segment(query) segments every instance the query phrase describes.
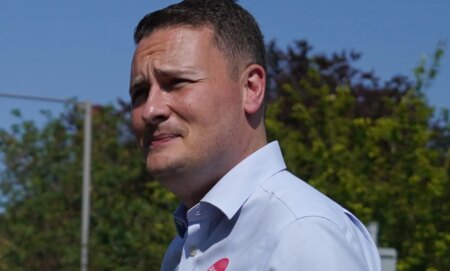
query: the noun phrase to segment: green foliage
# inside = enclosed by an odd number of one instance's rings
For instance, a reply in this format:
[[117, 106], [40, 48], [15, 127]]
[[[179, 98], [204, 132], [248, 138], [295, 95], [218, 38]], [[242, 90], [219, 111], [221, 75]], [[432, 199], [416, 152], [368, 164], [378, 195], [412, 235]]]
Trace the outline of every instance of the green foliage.
[[427, 59], [424, 55], [421, 60], [419, 65], [414, 69], [414, 73], [416, 80], [416, 90], [421, 91], [426, 88], [429, 87], [433, 79], [437, 76], [440, 66], [440, 62], [444, 54], [445, 43], [440, 42], [437, 47], [432, 57], [429, 67], [427, 67]]
[[[447, 270], [450, 265], [450, 180], [450, 125], [447, 109], [437, 115], [425, 100], [424, 90], [437, 74], [443, 50], [440, 46], [428, 65], [424, 61], [415, 70], [415, 81], [398, 75], [382, 85], [373, 74], [354, 69], [354, 62], [361, 56], [353, 52], [344, 52], [331, 55], [311, 55], [311, 47], [305, 42], [300, 42], [284, 51], [277, 49], [274, 43], [268, 45], [269, 83], [266, 125], [270, 138], [279, 140], [289, 169], [355, 213], [365, 222], [376, 220], [380, 225], [380, 246], [397, 248], [399, 255], [398, 271]], [[59, 116], [53, 116], [47, 112], [47, 121], [39, 125], [24, 118], [17, 109], [12, 113], [19, 121], [9, 129], [0, 129], [0, 270], [78, 270], [80, 263], [80, 237], [83, 123], [83, 112], [76, 107], [69, 107]], [[177, 203], [173, 195], [164, 190], [146, 174], [143, 162], [129, 126], [130, 117], [125, 103], [113, 106], [95, 106], [93, 112], [94, 120], [90, 244], [90, 270], [158, 270], [164, 252], [175, 232], [171, 215]]]
[[[296, 70], [297, 74], [283, 74], [278, 72], [272, 82], [275, 86], [274, 97], [267, 111], [267, 128], [271, 138], [279, 139], [289, 168], [298, 175], [351, 210], [366, 222], [377, 220], [381, 227], [380, 246], [397, 248], [399, 255], [398, 270], [447, 270], [450, 265], [450, 232], [449, 227], [450, 223], [449, 138], [449, 126], [448, 118], [435, 119], [433, 110], [426, 102], [421, 90], [412, 86], [425, 87], [436, 74], [441, 51], [437, 52], [430, 72], [423, 62], [416, 84], [406, 82], [407, 88], [396, 86], [397, 92], [390, 88], [394, 82], [389, 82], [384, 86], [360, 82], [363, 73], [351, 68], [351, 60], [341, 53], [338, 67], [348, 67], [332, 73], [335, 77], [330, 79], [330, 73], [317, 63], [317, 59], [335, 65], [337, 61], [331, 61], [323, 56], [308, 56], [309, 46], [299, 42], [297, 50], [289, 49], [287, 54], [272, 47], [272, 59], [284, 60], [284, 70]], [[379, 104], [369, 115], [360, 106]], [[377, 99], [368, 100], [370, 93], [378, 92]]]
[[[48, 115], [47, 122], [38, 128], [33, 122], [21, 119], [9, 130], [0, 130], [0, 151], [5, 168], [1, 176], [0, 190], [2, 195], [4, 212], [0, 214], [0, 270], [79, 270], [80, 262], [80, 254], [82, 155], [82, 128], [83, 112], [75, 108], [68, 108], [64, 114], [56, 118]], [[91, 270], [158, 270], [164, 252], [174, 233], [170, 212], [174, 209], [176, 202], [173, 196], [165, 191], [147, 175], [133, 137], [128, 126], [128, 110], [107, 106], [94, 108], [94, 125], [91, 203], [90, 266]], [[16, 116], [20, 117], [19, 111]]]

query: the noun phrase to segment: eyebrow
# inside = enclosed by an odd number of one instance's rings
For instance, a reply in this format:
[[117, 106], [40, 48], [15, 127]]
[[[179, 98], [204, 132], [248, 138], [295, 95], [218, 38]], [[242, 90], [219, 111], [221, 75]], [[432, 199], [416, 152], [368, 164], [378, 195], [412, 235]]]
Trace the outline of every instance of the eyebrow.
[[[156, 68], [155, 70], [154, 68], [154, 73], [159, 77], [170, 77], [168, 78], [173, 77], [194, 76], [198, 78], [199, 74], [198, 72], [191, 69], [174, 69], [170, 68], [166, 69], [162, 68]], [[148, 80], [143, 76], [139, 75], [131, 82], [129, 92], [130, 96], [134, 92], [140, 88], [149, 86]]]
[[173, 68], [166, 69], [162, 68], [158, 68], [156, 69], [155, 70], [155, 74], [162, 77], [170, 77], [189, 76], [194, 76], [198, 75], [198, 72], [195, 71], [190, 69], [171, 69]]
[[132, 94], [138, 89], [144, 86], [148, 86], [148, 83], [146, 79], [142, 76], [138, 76], [131, 82], [129, 92], [130, 96]]

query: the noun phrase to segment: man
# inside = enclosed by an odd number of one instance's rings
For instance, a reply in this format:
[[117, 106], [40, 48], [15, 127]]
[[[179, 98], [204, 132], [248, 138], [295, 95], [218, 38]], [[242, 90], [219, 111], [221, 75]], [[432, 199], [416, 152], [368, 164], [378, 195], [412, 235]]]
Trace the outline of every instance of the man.
[[186, 0], [147, 15], [139, 23], [135, 32], [136, 48], [132, 63], [130, 93], [132, 104], [132, 122], [149, 171], [163, 186], [174, 193], [182, 201], [174, 215], [178, 234], [168, 248], [160, 270], [346, 270], [380, 270], [378, 252], [363, 225], [350, 213], [287, 171], [277, 142], [267, 143], [264, 125], [264, 98], [266, 79], [263, 37], [253, 17], [232, 0]]

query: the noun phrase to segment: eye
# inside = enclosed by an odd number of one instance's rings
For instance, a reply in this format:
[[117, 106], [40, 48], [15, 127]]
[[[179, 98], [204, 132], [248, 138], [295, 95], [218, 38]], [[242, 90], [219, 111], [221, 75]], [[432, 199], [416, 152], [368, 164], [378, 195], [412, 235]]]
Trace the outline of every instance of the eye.
[[188, 85], [189, 84], [194, 82], [195, 81], [185, 78], [171, 78], [168, 83], [167, 89], [171, 90], [169, 89], [175, 90], [180, 89]]
[[146, 101], [148, 96], [148, 88], [141, 87], [136, 89], [132, 92], [131, 99], [131, 103], [132, 107], [135, 107], [140, 105]]

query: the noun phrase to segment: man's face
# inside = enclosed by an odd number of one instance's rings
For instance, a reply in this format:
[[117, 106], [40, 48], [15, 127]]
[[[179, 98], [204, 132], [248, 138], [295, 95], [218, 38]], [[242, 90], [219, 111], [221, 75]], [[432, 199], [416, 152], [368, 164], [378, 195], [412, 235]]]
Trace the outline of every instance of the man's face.
[[239, 130], [246, 121], [243, 106], [243, 96], [238, 79], [231, 78], [228, 64], [223, 55], [212, 43], [212, 31], [208, 28], [173, 27], [157, 30], [140, 41], [136, 49], [132, 64], [130, 94], [132, 101], [132, 123], [140, 145], [144, 152], [148, 170], [160, 181], [169, 186], [180, 185], [179, 181], [190, 182], [181, 184], [187, 188], [196, 190], [195, 186], [209, 186], [198, 189], [208, 189], [235, 164], [237, 159], [235, 151], [242, 147]]

